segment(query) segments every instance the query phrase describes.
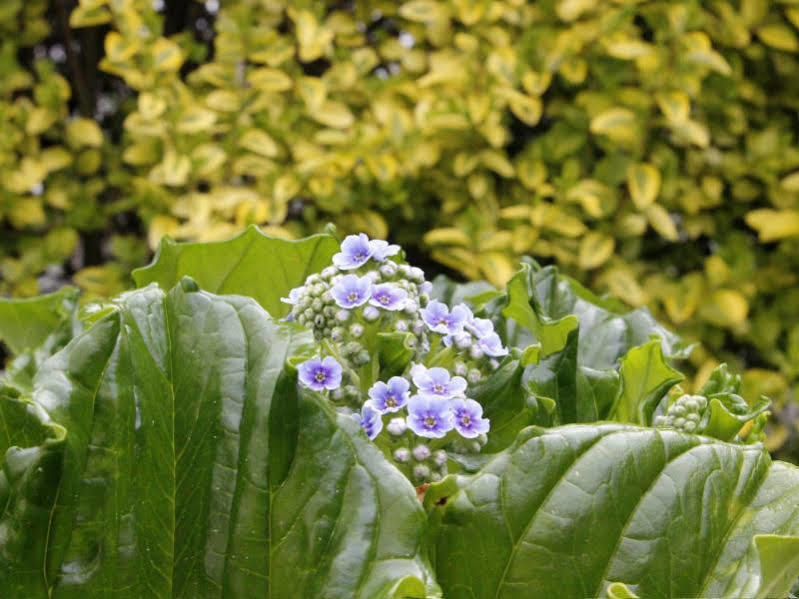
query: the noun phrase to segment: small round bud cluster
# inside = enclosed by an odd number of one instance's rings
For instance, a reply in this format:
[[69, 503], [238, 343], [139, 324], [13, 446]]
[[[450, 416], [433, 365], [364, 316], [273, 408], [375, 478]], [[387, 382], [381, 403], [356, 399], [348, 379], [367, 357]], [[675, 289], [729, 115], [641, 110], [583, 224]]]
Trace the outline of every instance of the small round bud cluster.
[[282, 300], [293, 306], [287, 318], [311, 329], [316, 340], [326, 339], [343, 345], [345, 355], [357, 367], [369, 362], [369, 355], [359, 350], [347, 350], [349, 342], [361, 339], [367, 327], [375, 325], [383, 332], [407, 332], [412, 334], [409, 345], [416, 348], [417, 358], [430, 348], [427, 331], [419, 310], [429, 301], [430, 283], [426, 281], [422, 269], [386, 259], [380, 262], [370, 260], [355, 269], [341, 269], [335, 266], [326, 267], [321, 273], [309, 275], [303, 285], [292, 290], [288, 297]]
[[701, 433], [700, 426], [700, 422], [708, 404], [706, 398], [702, 396], [685, 394], [680, 397], [670, 405], [664, 415], [657, 416], [654, 421], [654, 426], [661, 428], [672, 428], [689, 433]]
[[403, 447], [394, 451], [394, 458], [398, 464], [410, 466], [414, 484], [420, 484], [427, 482], [438, 482], [448, 473], [447, 464], [447, 452], [441, 449], [433, 451], [424, 443], [419, 443], [410, 449]]
[[458, 439], [452, 442], [452, 450], [461, 454], [473, 454], [480, 453], [482, 449], [487, 443], [487, 435], [483, 434], [471, 439], [467, 438]]

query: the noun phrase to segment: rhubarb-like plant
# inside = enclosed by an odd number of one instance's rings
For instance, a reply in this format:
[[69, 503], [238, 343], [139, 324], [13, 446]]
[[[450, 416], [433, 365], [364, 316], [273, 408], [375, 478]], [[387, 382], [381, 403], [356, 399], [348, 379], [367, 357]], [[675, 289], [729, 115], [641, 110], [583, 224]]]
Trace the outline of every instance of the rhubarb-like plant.
[[426, 279], [424, 272], [406, 263], [401, 247], [360, 235], [339, 241], [326, 234], [292, 242], [269, 238], [254, 229], [229, 242], [198, 244], [163, 243], [152, 265], [133, 273], [139, 288], [102, 303], [80, 305], [71, 290], [29, 302], [0, 301], [0, 337], [14, 354], [0, 382], [0, 589], [4, 598], [123, 597], [527, 598], [544, 597], [785, 597], [799, 573], [799, 469], [770, 459], [760, 442], [768, 402], [742, 398], [739, 379], [722, 365], [702, 388], [689, 393], [680, 388], [679, 360], [690, 350], [642, 310], [631, 311], [593, 294], [551, 268], [527, 260], [505, 290]]

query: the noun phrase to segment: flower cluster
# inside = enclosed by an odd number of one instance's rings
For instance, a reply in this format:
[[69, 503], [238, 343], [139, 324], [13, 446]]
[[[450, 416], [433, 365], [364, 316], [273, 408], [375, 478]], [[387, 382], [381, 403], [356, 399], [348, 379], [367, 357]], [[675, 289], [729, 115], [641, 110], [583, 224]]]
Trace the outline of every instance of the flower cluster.
[[[478, 451], [485, 443], [489, 425], [478, 402], [468, 397], [468, 386], [477, 382], [498, 366], [498, 360], [508, 353], [490, 320], [478, 317], [463, 303], [452, 307], [429, 297], [432, 287], [421, 270], [403, 263], [398, 246], [360, 234], [347, 237], [327, 268], [318, 274], [310, 275], [302, 286], [292, 290], [283, 301], [292, 306], [287, 318], [310, 328], [326, 356], [308, 359], [298, 366], [299, 383], [317, 392], [328, 392], [338, 409], [353, 412], [367, 436], [383, 448], [415, 483], [437, 480], [447, 473], [447, 446], [458, 451]], [[402, 344], [411, 350], [405, 362], [392, 366], [394, 376], [381, 377], [377, 346], [381, 333], [404, 333]]]
[[471, 309], [463, 303], [456, 305], [450, 310], [444, 303], [437, 300], [432, 300], [420, 311], [423, 320], [429, 331], [440, 335], [444, 346], [453, 349], [458, 357], [454, 366], [456, 373], [467, 377], [470, 383], [480, 382], [483, 376], [498, 366], [498, 360], [508, 354], [508, 349], [504, 346], [491, 321], [487, 319], [475, 317]]
[[371, 360], [360, 340], [369, 327], [382, 332], [410, 332], [420, 352], [426, 350], [427, 342], [425, 327], [419, 312], [420, 307], [428, 302], [431, 285], [425, 281], [423, 270], [390, 259], [399, 253], [400, 247], [381, 240], [369, 240], [365, 234], [347, 237], [341, 245], [341, 251], [333, 256], [333, 265], [326, 268], [319, 274], [310, 275], [302, 286], [294, 289], [282, 301], [291, 305], [292, 309], [287, 318], [311, 329], [317, 340], [327, 339], [342, 344], [343, 356], [358, 366]]
[[689, 433], [701, 433], [700, 426], [700, 421], [708, 405], [706, 397], [698, 395], [691, 395], [685, 394], [680, 397], [669, 406], [665, 414], [657, 416], [654, 420], [654, 426], [662, 428], [674, 428]]

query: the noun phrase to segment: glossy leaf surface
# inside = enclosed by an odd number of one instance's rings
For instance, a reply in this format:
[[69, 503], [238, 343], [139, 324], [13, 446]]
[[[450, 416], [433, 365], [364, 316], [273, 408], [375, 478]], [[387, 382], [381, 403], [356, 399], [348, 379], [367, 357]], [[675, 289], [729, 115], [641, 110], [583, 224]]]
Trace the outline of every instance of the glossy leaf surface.
[[288, 305], [279, 301], [293, 288], [301, 285], [308, 275], [319, 271], [330, 263], [332, 255], [338, 251], [338, 243], [332, 236], [325, 234], [315, 235], [296, 241], [274, 238], [264, 234], [253, 225], [240, 235], [228, 241], [217, 242], [177, 243], [167, 237], [163, 240], [152, 263], [146, 267], [133, 271], [133, 278], [139, 287], [155, 282], [165, 289], [170, 289], [184, 276], [190, 276], [205, 290], [215, 293], [244, 295], [253, 298], [274, 317], [284, 316], [288, 311]]
[[420, 546], [425, 517], [411, 484], [371, 444], [353, 419], [335, 414], [323, 397], [297, 394], [294, 371], [285, 367], [287, 358], [310, 339], [294, 326], [275, 322], [252, 299], [223, 297], [200, 291], [187, 279], [167, 294], [153, 286], [121, 296], [114, 311], [46, 362], [37, 375], [32, 400], [1, 398], [0, 418], [16, 432], [0, 437], [6, 453], [0, 478], [0, 586], [10, 597], [164, 597], [423, 597], [436, 591]]
[[[794, 552], [799, 532], [799, 469], [779, 462], [773, 464], [761, 447], [732, 445], [701, 437], [614, 424], [527, 429], [509, 449], [499, 454], [476, 475], [451, 477], [427, 491], [426, 503], [437, 526], [435, 561], [440, 584], [448, 598], [601, 597], [614, 582], [641, 597], [727, 597], [780, 596], [786, 594], [796, 573]], [[621, 586], [617, 584], [610, 590], [617, 596]]]

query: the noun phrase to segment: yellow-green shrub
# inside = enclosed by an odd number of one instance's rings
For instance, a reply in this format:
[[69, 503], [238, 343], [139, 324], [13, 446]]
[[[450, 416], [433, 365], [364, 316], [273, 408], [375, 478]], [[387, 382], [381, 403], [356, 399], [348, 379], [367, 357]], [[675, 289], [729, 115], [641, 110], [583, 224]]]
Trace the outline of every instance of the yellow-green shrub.
[[799, 174], [799, 143], [796, 138], [799, 79], [799, 3], [760, 0], [720, 1], [442, 0], [327, 2], [276, 0], [226, 0], [216, 18], [211, 50], [185, 30], [165, 37], [163, 21], [150, 0], [81, 0], [70, 21], [74, 27], [109, 25], [101, 69], [123, 80], [135, 95], [123, 103], [104, 181], [148, 225], [151, 248], [164, 233], [183, 239], [219, 239], [254, 221], [276, 234], [297, 235], [332, 219], [345, 231], [360, 230], [412, 244], [427, 229], [423, 244], [435, 260], [470, 277], [505, 282], [518, 256], [527, 253], [551, 259], [596, 288], [608, 290], [634, 305], [649, 304], [702, 346], [693, 356], [702, 375], [720, 358], [747, 361], [749, 386], [780, 394], [799, 373]]

